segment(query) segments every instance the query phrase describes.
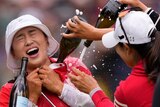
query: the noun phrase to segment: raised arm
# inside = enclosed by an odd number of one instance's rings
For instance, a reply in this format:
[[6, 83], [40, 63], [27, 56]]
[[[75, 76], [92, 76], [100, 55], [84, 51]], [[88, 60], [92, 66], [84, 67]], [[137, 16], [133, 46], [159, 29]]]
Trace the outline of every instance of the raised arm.
[[144, 3], [139, 0], [118, 0], [120, 3], [127, 4], [133, 7], [138, 7], [142, 9], [142, 10], [148, 14], [154, 23], [158, 31], [160, 31], [160, 17], [158, 13], [149, 7], [144, 4]]

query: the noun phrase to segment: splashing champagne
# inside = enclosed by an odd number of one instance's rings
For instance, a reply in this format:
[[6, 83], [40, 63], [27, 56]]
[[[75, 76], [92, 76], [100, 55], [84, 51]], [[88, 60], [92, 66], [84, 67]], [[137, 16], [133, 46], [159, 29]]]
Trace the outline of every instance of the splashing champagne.
[[[63, 63], [64, 59], [70, 54], [77, 48], [81, 41], [81, 39], [79, 38], [68, 38], [62, 37], [61, 41], [60, 42], [60, 52], [58, 58], [57, 63]], [[72, 31], [71, 32], [68, 28], [65, 32], [67, 34], [71, 33]], [[86, 22], [86, 20], [79, 16], [79, 19]], [[73, 23], [74, 21], [74, 19], [72, 18]]]
[[[98, 14], [98, 18], [95, 26], [97, 28], [106, 28], [110, 27], [115, 23], [118, 16], [118, 13], [124, 9], [124, 8], [128, 6], [126, 4], [122, 4], [120, 3], [116, 0], [110, 0], [103, 8], [99, 15]], [[84, 42], [84, 45], [87, 47], [89, 47], [92, 42], [91, 40], [88, 40]]]

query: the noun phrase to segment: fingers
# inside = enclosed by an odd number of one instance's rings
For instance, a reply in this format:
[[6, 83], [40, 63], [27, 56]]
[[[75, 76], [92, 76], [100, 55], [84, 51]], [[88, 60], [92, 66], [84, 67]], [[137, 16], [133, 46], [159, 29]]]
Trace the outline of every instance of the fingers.
[[30, 73], [27, 77], [28, 80], [32, 79], [36, 79], [37, 78], [38, 79], [39, 78], [38, 74], [39, 70], [39, 68], [36, 69]]
[[72, 69], [74, 74], [78, 76], [82, 76], [82, 77], [86, 75], [85, 73], [74, 67]]
[[29, 72], [29, 76], [28, 74], [26, 78], [27, 79], [27, 83], [29, 91], [29, 93], [32, 93], [34, 91], [31, 90], [34, 89], [36, 87], [37, 88], [34, 92], [35, 92], [36, 90], [37, 94], [38, 95], [41, 91], [41, 89], [42, 83], [40, 79], [38, 74], [39, 68], [36, 69], [30, 73]]
[[61, 35], [67, 38], [71, 38], [76, 37], [74, 34], [74, 33], [67, 34], [63, 33], [61, 33]]
[[77, 76], [71, 73], [69, 73], [68, 76], [71, 80], [72, 81], [73, 81], [77, 80]]
[[40, 79], [41, 79], [43, 83], [47, 82], [49, 79], [50, 72], [53, 70], [49, 68], [49, 67], [45, 65], [40, 68], [42, 69], [39, 69], [39, 75], [38, 75]]
[[39, 74], [48, 74], [53, 70], [48, 66], [45, 65], [43, 66], [39, 69]]
[[80, 24], [81, 22], [81, 21], [78, 16], [74, 16], [73, 18], [74, 18], [76, 24]]
[[76, 27], [76, 25], [75, 21], [72, 20], [74, 19], [69, 19], [67, 23], [66, 21], [66, 24], [67, 28], [71, 30]]
[[73, 67], [72, 69], [74, 70], [72, 72], [68, 74], [68, 76], [71, 80], [73, 82], [78, 80], [78, 81], [85, 77], [87, 74], [86, 75], [83, 71], [82, 73], [79, 69]]
[[74, 17], [68, 20], [68, 22], [66, 22], [66, 24], [67, 28], [74, 32], [76, 32], [76, 30], [77, 26], [81, 24], [81, 21], [78, 16], [74, 16]]

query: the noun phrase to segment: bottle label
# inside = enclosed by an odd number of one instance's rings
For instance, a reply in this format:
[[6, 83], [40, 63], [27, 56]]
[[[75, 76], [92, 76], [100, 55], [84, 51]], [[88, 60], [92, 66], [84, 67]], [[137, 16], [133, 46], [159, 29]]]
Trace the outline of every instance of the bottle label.
[[28, 99], [26, 97], [18, 96], [17, 101], [17, 106], [15, 107], [28, 107]]

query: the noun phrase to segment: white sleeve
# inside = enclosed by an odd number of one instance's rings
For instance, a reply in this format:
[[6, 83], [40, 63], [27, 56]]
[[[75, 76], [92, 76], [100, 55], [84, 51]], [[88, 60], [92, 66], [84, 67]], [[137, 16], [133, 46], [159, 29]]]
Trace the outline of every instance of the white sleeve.
[[73, 107], [95, 107], [95, 106], [91, 98], [88, 94], [81, 92], [77, 89], [70, 85], [66, 84], [64, 84], [64, 85], [61, 96], [58, 97], [61, 99], [70, 106]]

